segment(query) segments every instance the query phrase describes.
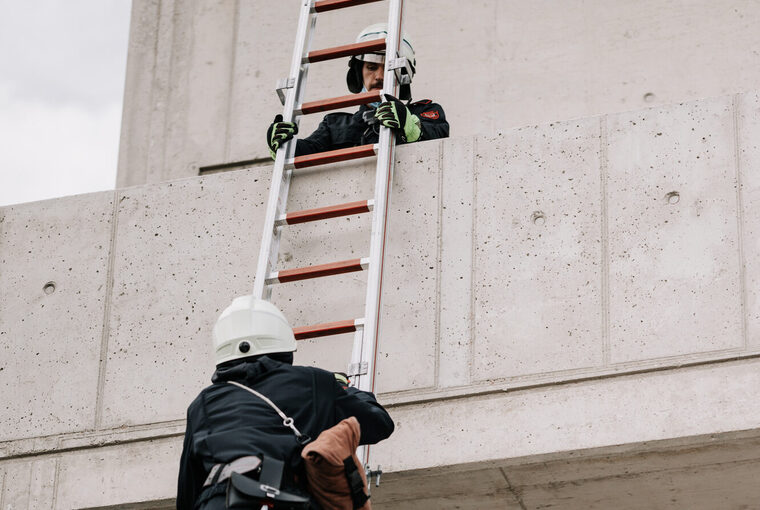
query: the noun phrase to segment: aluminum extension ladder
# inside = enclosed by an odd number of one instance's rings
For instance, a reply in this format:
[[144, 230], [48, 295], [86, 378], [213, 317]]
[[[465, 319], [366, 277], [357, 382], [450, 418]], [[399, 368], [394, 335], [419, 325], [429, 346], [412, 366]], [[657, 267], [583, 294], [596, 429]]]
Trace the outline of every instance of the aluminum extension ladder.
[[[368, 271], [364, 317], [294, 328], [296, 339], [303, 339], [355, 332], [351, 361], [348, 371], [353, 386], [366, 391], [373, 391], [379, 320], [389, 194], [393, 172], [395, 138], [389, 128], [381, 127], [378, 144], [360, 146], [297, 157], [293, 157], [296, 143], [294, 139], [278, 150], [276, 156], [253, 292], [253, 298], [270, 299], [272, 288], [275, 284], [364, 270]], [[381, 101], [380, 92], [374, 91], [303, 103], [306, 76], [311, 63], [346, 57], [385, 49], [386, 55], [383, 92], [398, 97], [398, 85], [409, 83], [411, 75], [406, 59], [398, 57], [403, 6], [403, 0], [389, 0], [388, 38], [313, 51], [309, 49], [318, 13], [374, 2], [378, 0], [302, 0], [295, 45], [288, 78], [278, 83], [278, 93], [284, 105], [283, 121], [299, 122], [299, 116]], [[368, 212], [373, 212], [369, 257], [300, 268], [275, 271], [281, 231], [287, 225], [321, 220]], [[288, 213], [286, 207], [290, 180], [295, 169], [367, 157], [377, 155], [377, 164], [374, 199]], [[366, 462], [368, 452], [365, 447], [359, 451], [362, 462]]]

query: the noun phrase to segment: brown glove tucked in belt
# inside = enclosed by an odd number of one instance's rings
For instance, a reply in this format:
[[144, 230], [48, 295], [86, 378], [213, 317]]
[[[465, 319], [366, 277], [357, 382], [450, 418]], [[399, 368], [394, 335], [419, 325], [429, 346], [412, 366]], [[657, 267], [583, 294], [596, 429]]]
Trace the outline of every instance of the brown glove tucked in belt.
[[310, 443], [303, 449], [302, 454], [305, 464], [309, 491], [325, 510], [371, 510], [365, 474], [355, 453], [360, 439], [360, 426], [355, 417], [348, 417], [333, 427], [322, 432], [316, 440]]

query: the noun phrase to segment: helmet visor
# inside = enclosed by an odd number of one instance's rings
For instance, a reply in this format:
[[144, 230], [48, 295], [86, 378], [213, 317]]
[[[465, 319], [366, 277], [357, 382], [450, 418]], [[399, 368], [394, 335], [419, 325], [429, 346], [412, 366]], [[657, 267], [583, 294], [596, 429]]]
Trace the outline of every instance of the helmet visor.
[[365, 54], [357, 55], [356, 58], [364, 62], [368, 62], [381, 64], [385, 64], [385, 54], [375, 53], [369, 53]]

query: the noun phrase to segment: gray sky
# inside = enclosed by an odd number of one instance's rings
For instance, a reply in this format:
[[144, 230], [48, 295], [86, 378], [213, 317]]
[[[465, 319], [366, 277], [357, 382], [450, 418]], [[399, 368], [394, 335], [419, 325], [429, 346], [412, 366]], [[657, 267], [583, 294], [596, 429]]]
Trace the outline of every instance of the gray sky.
[[126, 60], [131, 0], [0, 0], [0, 206], [87, 192], [114, 189], [115, 182]]

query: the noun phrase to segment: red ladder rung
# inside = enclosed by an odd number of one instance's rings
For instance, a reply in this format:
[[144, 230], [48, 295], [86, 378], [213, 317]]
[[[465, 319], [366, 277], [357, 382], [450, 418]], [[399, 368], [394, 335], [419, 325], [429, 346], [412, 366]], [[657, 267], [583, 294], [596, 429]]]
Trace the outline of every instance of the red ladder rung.
[[303, 60], [303, 63], [311, 63], [320, 62], [350, 56], [380, 51], [385, 50], [386, 44], [384, 39], [380, 39], [333, 47], [309, 52]]
[[296, 224], [363, 213], [370, 212], [373, 207], [372, 201], [368, 200], [364, 200], [336, 205], [293, 212], [286, 215], [276, 221], [276, 225], [292, 224]]
[[318, 153], [295, 157], [292, 161], [293, 168], [303, 168], [325, 164], [333, 163], [374, 156], [376, 153], [376, 145], [370, 144], [353, 147]]
[[314, 6], [314, 12], [325, 12], [333, 10], [355, 6], [373, 2], [380, 0], [323, 0], [315, 2]]
[[290, 269], [272, 273], [268, 279], [266, 284], [291, 282], [346, 273], [361, 271], [368, 267], [369, 258], [359, 259], [361, 258], [353, 259], [312, 266]]
[[294, 335], [297, 340], [342, 334], [357, 331], [356, 320], [344, 320], [335, 322], [293, 328]]
[[365, 104], [377, 101], [380, 101], [380, 91], [369, 91], [364, 93], [346, 95], [327, 99], [303, 103], [299, 109], [301, 114], [310, 114]]

